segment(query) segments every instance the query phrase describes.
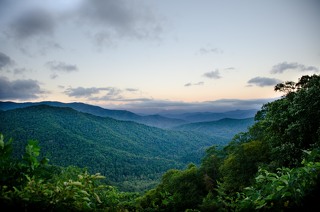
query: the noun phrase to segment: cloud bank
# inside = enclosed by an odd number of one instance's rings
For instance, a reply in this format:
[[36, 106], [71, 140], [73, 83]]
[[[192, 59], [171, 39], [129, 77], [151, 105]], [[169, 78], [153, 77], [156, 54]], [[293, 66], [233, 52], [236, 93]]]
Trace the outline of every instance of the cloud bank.
[[134, 1], [124, 0], [119, 0], [115, 1], [111, 0], [92, 0], [88, 1], [83, 1], [82, 5], [75, 11], [74, 16], [78, 23], [85, 24], [90, 30], [93, 38], [98, 45], [113, 43], [116, 40], [125, 38], [144, 39], [150, 39], [158, 38], [163, 28], [161, 23], [154, 13], [147, 7]]
[[94, 87], [86, 88], [82, 87], [79, 87], [75, 88], [70, 88], [66, 89], [64, 93], [68, 95], [70, 97], [74, 97], [78, 98], [85, 97], [90, 97], [95, 94], [99, 94], [102, 91], [108, 90], [110, 89], [106, 87], [100, 88]]
[[[42, 44], [47, 48], [61, 49], [61, 45], [53, 40], [59, 29], [70, 26], [80, 29], [85, 37], [93, 40], [95, 44], [101, 45], [106, 44], [113, 44], [122, 39], [158, 39], [163, 30], [163, 24], [159, 17], [146, 5], [139, 1], [123, 0], [101, 0], [79, 1], [68, 3], [57, 2], [54, 6], [51, 2], [26, 1], [20, 2], [16, 1], [12, 4], [7, 4], [2, 0], [0, 3], [6, 10], [10, 9], [10, 13], [6, 12], [7, 18], [3, 21], [4, 25], [1, 31], [15, 42], [18, 41], [26, 46], [32, 37], [32, 41], [38, 41], [38, 38], [42, 38]], [[19, 46], [23, 52], [29, 48]], [[62, 8], [60, 4], [66, 7]]]
[[0, 77], [0, 99], [3, 100], [24, 100], [35, 99], [39, 98], [41, 94], [48, 93], [41, 89], [38, 81], [29, 79], [30, 80], [16, 80], [10, 81], [8, 78], [4, 77]]
[[282, 82], [281, 80], [273, 78], [261, 77], [257, 77], [250, 79], [247, 83], [251, 86], [253, 85], [261, 87], [270, 86], [275, 86], [277, 84]]
[[295, 70], [303, 72], [304, 71], [308, 71], [319, 72], [319, 68], [314, 66], [306, 66], [306, 65], [295, 62], [287, 63], [289, 62], [284, 62], [277, 64], [273, 66], [270, 72], [273, 74], [280, 74], [286, 71], [291, 70]]
[[43, 35], [46, 36], [51, 35], [54, 33], [55, 25], [55, 21], [51, 13], [46, 10], [40, 9], [31, 9], [33, 10], [28, 10], [20, 15], [21, 16], [16, 17], [9, 26], [11, 35], [15, 37], [16, 39], [21, 40], [27, 39], [35, 36], [39, 36]]

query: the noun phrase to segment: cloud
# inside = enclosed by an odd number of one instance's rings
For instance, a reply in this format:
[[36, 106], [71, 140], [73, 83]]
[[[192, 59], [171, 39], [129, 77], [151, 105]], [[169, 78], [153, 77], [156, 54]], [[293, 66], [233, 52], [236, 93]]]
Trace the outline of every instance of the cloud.
[[51, 13], [50, 14], [47, 10], [41, 9], [31, 9], [33, 10], [28, 10], [21, 14], [20, 16], [13, 20], [9, 27], [10, 27], [10, 31], [13, 36], [18, 39], [21, 40], [27, 39], [35, 36], [42, 35], [49, 36], [53, 34], [55, 26], [55, 21]]
[[68, 72], [78, 71], [78, 67], [75, 65], [67, 64], [63, 62], [54, 61], [50, 61], [45, 64], [47, 67], [53, 71]]
[[55, 79], [58, 78], [58, 75], [55, 73], [51, 74], [50, 77], [51, 79]]
[[98, 94], [101, 92], [99, 91], [108, 90], [110, 89], [106, 87], [100, 88], [92, 87], [90, 88], [78, 87], [76, 88], [70, 88], [66, 89], [64, 93], [68, 95], [70, 97], [74, 97], [78, 98], [85, 97], [90, 97], [94, 94]]
[[229, 68], [224, 68], [224, 70], [235, 70], [235, 68], [233, 67], [227, 67]]
[[203, 76], [211, 79], [217, 79], [221, 78], [220, 74], [218, 69], [217, 69], [214, 71], [208, 72], [203, 74]]
[[15, 63], [14, 62], [10, 57], [5, 54], [1, 52], [0, 53], [0, 70], [3, 68], [11, 65]]
[[[0, 11], [4, 10], [6, 14], [0, 13], [0, 17], [4, 16], [0, 23], [4, 23], [3, 27], [0, 29], [3, 35], [15, 42], [19, 41], [18, 48], [28, 55], [32, 55], [32, 52], [43, 54], [49, 49], [62, 49], [61, 45], [53, 41], [55, 33], [58, 28], [63, 30], [66, 27], [71, 28], [75, 27], [87, 37], [91, 39], [101, 48], [105, 45], [115, 45], [120, 39], [134, 39], [139, 40], [143, 39], [156, 40], [160, 39], [163, 28], [163, 20], [146, 4], [141, 1], [121, 0], [114, 1], [108, 0], [72, 1], [68, 3], [61, 1], [55, 3], [44, 1], [39, 2], [37, 1], [15, 1], [13, 2], [4, 0], [0, 0]], [[79, 37], [79, 34], [70, 34], [72, 36]], [[10, 2], [10, 4], [5, 3]]]
[[137, 98], [129, 97], [131, 98], [125, 97], [125, 93], [126, 94], [130, 93], [130, 96], [134, 93], [140, 90], [133, 88], [120, 89], [115, 87], [94, 87], [86, 88], [82, 87], [78, 87], [76, 88], [69, 88], [65, 89], [64, 93], [70, 97], [81, 98], [85, 98], [89, 101], [104, 102], [128, 102], [132, 103], [133, 102], [150, 101], [150, 98], [139, 97]]
[[271, 86], [275, 86], [277, 84], [282, 82], [281, 80], [273, 78], [261, 77], [257, 77], [250, 79], [247, 83], [250, 85], [255, 85], [260, 87]]
[[99, 45], [119, 38], [135, 38], [139, 39], [148, 38], [158, 38], [158, 37], [162, 30], [162, 25], [158, 19], [152, 11], [144, 5], [127, 0], [119, 0], [115, 1], [111, 0], [91, 0], [89, 1], [83, 1], [83, 4], [79, 8], [75, 16], [76, 16], [79, 23], [84, 24], [89, 27], [91, 32], [93, 32], [94, 38]]
[[184, 85], [185, 87], [196, 86], [204, 85], [204, 82], [200, 81], [202, 82], [194, 83], [188, 83]]
[[318, 68], [314, 66], [308, 66], [301, 64], [300, 64], [296, 62], [286, 63], [288, 62], [283, 62], [278, 64], [277, 64], [273, 66], [270, 72], [274, 74], [281, 73], [285, 72], [283, 71], [291, 70], [306, 71], [310, 71], [319, 72], [319, 68]]
[[22, 74], [28, 71], [26, 68], [15, 68], [13, 71], [13, 72], [15, 75]]
[[132, 88], [126, 88], [125, 90], [129, 92], [136, 92], [140, 90], [133, 88]]
[[205, 47], [207, 48], [201, 48], [199, 49], [199, 53], [203, 55], [206, 54], [213, 53], [218, 54], [222, 54], [223, 52], [224, 51], [218, 48], [211, 48]]
[[10, 81], [8, 78], [4, 77], [0, 77], [0, 99], [3, 100], [22, 100], [35, 99], [39, 98], [39, 95], [46, 93], [47, 93], [40, 88], [39, 83], [38, 81], [29, 79], [30, 80], [18, 80]]

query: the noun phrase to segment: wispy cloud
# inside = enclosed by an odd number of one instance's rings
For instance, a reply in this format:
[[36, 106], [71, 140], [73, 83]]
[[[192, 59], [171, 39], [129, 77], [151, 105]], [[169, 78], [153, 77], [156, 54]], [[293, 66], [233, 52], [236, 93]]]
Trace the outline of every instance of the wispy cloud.
[[282, 82], [281, 80], [273, 78], [261, 77], [256, 77], [254, 78], [253, 78], [249, 80], [248, 81], [249, 86], [255, 85], [256, 86], [262, 87], [269, 86], [275, 86], [277, 84]]
[[191, 83], [187, 83], [184, 85], [185, 87], [196, 86], [204, 85], [204, 82], [200, 81], [202, 82], [193, 83], [189, 82]]
[[99, 45], [112, 42], [120, 38], [127, 38], [142, 39], [157, 38], [162, 31], [163, 26], [155, 14], [147, 6], [127, 0], [108, 1], [94, 0], [89, 1], [83, 1], [83, 3], [76, 12], [75, 16], [80, 24], [89, 27], [94, 39]]
[[228, 68], [224, 68], [224, 70], [235, 70], [235, 68], [233, 67], [226, 67]]
[[203, 47], [199, 49], [199, 53], [202, 55], [208, 54], [211, 53], [218, 54], [222, 54], [223, 52], [224, 51], [219, 48]]
[[26, 68], [16, 68], [13, 70], [13, 74], [18, 75], [22, 74], [28, 71]]
[[46, 66], [53, 71], [68, 72], [78, 71], [78, 67], [75, 65], [67, 64], [64, 62], [54, 61], [50, 61], [45, 64], [45, 66]]
[[17, 39], [22, 40], [30, 38], [36, 36], [50, 36], [53, 34], [55, 26], [55, 22], [53, 17], [51, 13], [46, 10], [40, 9], [31, 9], [33, 10], [28, 10], [24, 12], [17, 17], [12, 21], [10, 25], [10, 29], [9, 33]]
[[285, 71], [289, 70], [306, 71], [310, 71], [319, 72], [319, 68], [314, 66], [306, 66], [306, 65], [295, 62], [287, 63], [289, 62], [284, 62], [277, 64], [273, 66], [270, 72], [273, 74], [282, 73]]
[[59, 77], [58, 73], [69, 73], [73, 72], [78, 71], [78, 67], [75, 65], [67, 64], [64, 62], [54, 61], [50, 61], [46, 63], [45, 62], [45, 66], [50, 69], [53, 73], [50, 76], [51, 79], [55, 79]]
[[203, 74], [203, 76], [211, 79], [220, 79], [221, 78], [220, 73], [218, 69], [217, 69], [214, 71], [208, 72]]
[[38, 81], [29, 79], [27, 80], [16, 80], [10, 81], [8, 78], [4, 77], [0, 77], [0, 99], [3, 100], [23, 100], [36, 99], [40, 97], [40, 95], [47, 93], [49, 93], [41, 89]]
[[14, 64], [14, 62], [10, 57], [5, 54], [1, 52], [0, 53], [0, 70], [13, 64]]
[[[155, 11], [142, 2], [138, 1], [122, 0], [113, 1], [109, 0], [101, 0], [79, 1], [72, 3], [73, 6], [63, 8], [52, 7], [50, 3], [46, 2], [29, 1], [17, 2], [10, 4], [5, 4], [0, 0], [0, 4], [7, 10], [11, 11], [10, 13], [6, 11], [7, 18], [3, 20], [1, 32], [14, 42], [18, 42], [24, 46], [17, 46], [29, 56], [31, 53], [30, 46], [35, 43], [42, 48], [41, 51], [45, 52], [48, 48], [53, 49], [62, 49], [61, 45], [54, 41], [58, 28], [70, 27], [78, 27], [85, 36], [92, 39], [98, 45], [107, 45], [116, 43], [120, 40], [125, 39], [132, 39], [141, 40], [143, 39], [156, 40], [160, 39], [163, 29], [163, 19], [159, 18]], [[38, 43], [40, 37], [41, 39], [41, 45]]]
[[90, 97], [95, 94], [99, 94], [101, 90], [102, 91], [107, 91], [111, 88], [105, 87], [100, 88], [94, 87], [86, 88], [82, 87], [79, 87], [75, 88], [68, 88], [63, 92], [66, 94], [70, 97], [74, 97], [78, 98], [85, 97]]
[[139, 89], [131, 88], [126, 88], [125, 90], [129, 92], [135, 92], [139, 91]]

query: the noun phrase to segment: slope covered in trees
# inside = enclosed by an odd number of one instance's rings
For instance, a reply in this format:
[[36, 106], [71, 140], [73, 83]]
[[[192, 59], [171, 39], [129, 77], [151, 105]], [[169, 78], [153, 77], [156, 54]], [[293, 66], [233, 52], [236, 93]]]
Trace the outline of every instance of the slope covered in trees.
[[189, 162], [199, 163], [205, 148], [213, 144], [217, 144], [226, 141], [222, 138], [214, 138], [190, 132], [177, 132], [150, 127], [132, 122], [119, 121], [114, 119], [95, 116], [79, 112], [69, 108], [63, 108], [41, 105], [23, 108], [0, 112], [0, 131], [7, 137], [15, 139], [14, 147], [18, 150], [15, 154], [19, 157], [23, 151], [26, 141], [31, 138], [39, 141], [44, 153], [50, 157], [51, 163], [62, 166], [75, 165], [81, 167], [88, 167], [90, 171], [102, 173], [110, 181], [118, 185], [123, 189], [129, 190], [144, 189], [149, 183], [153, 183], [158, 180], [162, 173], [171, 168], [184, 168]]
[[268, 211], [311, 210], [315, 211], [320, 209], [318, 202], [320, 193], [320, 75], [302, 76], [298, 83], [290, 82], [281, 83], [276, 86], [274, 90], [284, 92], [284, 96], [280, 99], [264, 105], [255, 117], [256, 123], [246, 131], [235, 136], [232, 142], [222, 149], [217, 148], [213, 146], [207, 149], [207, 154], [203, 159], [200, 167], [190, 165], [186, 170], [170, 170], [163, 175], [161, 183], [156, 187], [145, 194], [140, 200], [140, 206], [148, 211], [184, 211], [188, 209], [193, 209], [203, 211]]

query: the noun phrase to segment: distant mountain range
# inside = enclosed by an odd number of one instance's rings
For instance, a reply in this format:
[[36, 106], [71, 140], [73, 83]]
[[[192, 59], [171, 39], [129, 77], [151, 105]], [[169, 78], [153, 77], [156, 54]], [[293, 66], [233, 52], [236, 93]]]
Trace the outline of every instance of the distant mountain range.
[[231, 140], [234, 136], [236, 134], [242, 132], [246, 132], [248, 129], [248, 127], [254, 124], [254, 118], [238, 119], [224, 118], [217, 121], [204, 122], [200, 122], [181, 125], [174, 128], [173, 129], [177, 130], [188, 131], [192, 131], [201, 133], [206, 134], [212, 136], [217, 136], [225, 138]]
[[71, 103], [65, 103], [53, 101], [44, 101], [42, 102], [34, 102], [36, 103], [30, 102], [23, 103], [7, 102], [0, 102], [0, 110], [9, 110], [26, 107], [38, 105], [46, 105], [58, 107], [69, 107], [81, 112], [87, 113], [98, 116], [114, 118], [114, 119], [126, 121], [132, 121], [150, 126], [162, 128], [169, 128], [187, 123], [185, 121], [173, 118], [164, 117], [159, 115], [151, 115], [143, 116], [124, 110], [113, 110], [107, 109], [97, 106], [77, 102]]
[[243, 119], [250, 118], [254, 117], [257, 111], [258, 110], [252, 109], [248, 110], [238, 110], [223, 112], [218, 113], [212, 112], [204, 112], [184, 113], [180, 113], [182, 114], [177, 113], [171, 114], [173, 113], [160, 113], [160, 115], [161, 115], [168, 118], [172, 118], [182, 120], [189, 123], [200, 122], [206, 122], [215, 121], [226, 118], [237, 119]]
[[24, 103], [8, 102], [0, 102], [0, 110], [8, 110], [38, 105], [46, 105], [60, 107], [69, 107], [81, 112], [83, 112], [98, 116], [114, 118], [114, 119], [126, 121], [132, 121], [150, 126], [167, 129], [176, 127], [180, 125], [197, 122], [206, 122], [215, 121], [226, 118], [239, 119], [252, 118], [258, 110], [238, 110], [219, 113], [208, 112], [186, 113], [170, 113], [163, 113], [151, 115], [140, 115], [124, 110], [113, 110], [107, 109], [97, 106], [82, 103], [78, 102], [70, 103], [65, 103], [54, 101], [44, 101], [42, 102], [28, 102]]

